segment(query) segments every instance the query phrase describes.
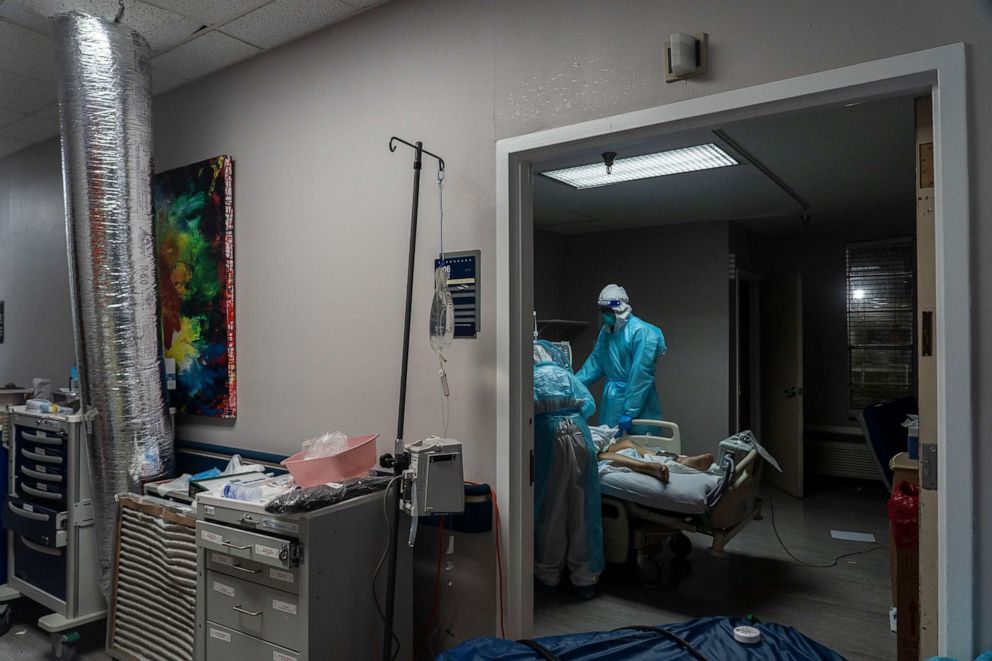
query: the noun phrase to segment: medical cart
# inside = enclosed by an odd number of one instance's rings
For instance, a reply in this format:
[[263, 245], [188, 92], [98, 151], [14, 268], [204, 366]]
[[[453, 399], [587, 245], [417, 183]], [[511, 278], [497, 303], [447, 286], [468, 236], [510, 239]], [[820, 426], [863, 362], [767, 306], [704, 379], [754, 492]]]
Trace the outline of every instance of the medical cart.
[[[57, 659], [63, 656], [63, 633], [105, 617], [106, 606], [99, 584], [99, 573], [88, 464], [82, 414], [64, 415], [29, 412], [22, 406], [15, 406], [11, 413], [12, 437], [7, 441], [8, 459], [7, 502], [3, 510], [3, 523], [8, 536], [7, 583], [0, 587], [0, 603], [24, 596], [52, 610], [50, 614], [39, 619], [38, 625], [52, 635], [53, 650]], [[9, 628], [10, 616], [9, 605], [5, 604], [4, 621]]]
[[[388, 528], [383, 506], [384, 492], [379, 491], [309, 512], [294, 514], [269, 514], [262, 505], [200, 493], [196, 500], [196, 540], [198, 552], [197, 656], [198, 661], [308, 661], [374, 659], [380, 656], [384, 625], [373, 600], [373, 578], [387, 545]], [[394, 632], [401, 643], [399, 659], [412, 659], [412, 554], [405, 540], [395, 540], [398, 556]], [[381, 605], [385, 589], [385, 570], [380, 571], [376, 590]]]

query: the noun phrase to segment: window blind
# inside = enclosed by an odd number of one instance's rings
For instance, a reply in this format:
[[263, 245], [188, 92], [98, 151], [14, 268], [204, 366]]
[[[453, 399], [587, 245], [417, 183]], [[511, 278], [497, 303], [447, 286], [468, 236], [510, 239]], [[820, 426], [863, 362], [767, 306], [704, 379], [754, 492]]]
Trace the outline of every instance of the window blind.
[[902, 396], [915, 394], [916, 381], [915, 358], [915, 246], [911, 238], [890, 241], [848, 244], [846, 252], [847, 276], [847, 317], [851, 408], [860, 410], [873, 403]]

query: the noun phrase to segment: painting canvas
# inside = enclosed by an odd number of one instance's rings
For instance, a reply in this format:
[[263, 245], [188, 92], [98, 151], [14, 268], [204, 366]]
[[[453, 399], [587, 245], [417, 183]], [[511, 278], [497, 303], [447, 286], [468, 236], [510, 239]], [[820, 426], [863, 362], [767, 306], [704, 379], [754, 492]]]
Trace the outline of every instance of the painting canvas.
[[174, 358], [176, 369], [176, 388], [171, 396], [178, 413], [234, 419], [237, 409], [235, 355], [233, 164], [229, 155], [217, 157], [155, 175], [153, 182], [153, 202], [161, 297], [162, 334], [166, 358]]

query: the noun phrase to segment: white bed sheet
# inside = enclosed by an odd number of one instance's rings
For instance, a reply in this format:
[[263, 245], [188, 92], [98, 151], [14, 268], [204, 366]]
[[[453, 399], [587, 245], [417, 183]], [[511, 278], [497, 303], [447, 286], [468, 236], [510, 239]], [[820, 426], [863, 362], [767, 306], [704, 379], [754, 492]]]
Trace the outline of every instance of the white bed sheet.
[[[600, 481], [602, 494], [608, 496], [640, 504], [647, 507], [685, 514], [700, 514], [706, 512], [706, 499], [710, 492], [719, 485], [720, 477], [717, 471], [708, 472], [696, 471], [674, 463], [669, 463], [669, 481], [664, 483], [652, 476], [614, 467], [604, 460], [600, 465]], [[625, 450], [620, 453], [631, 456], [634, 452]]]

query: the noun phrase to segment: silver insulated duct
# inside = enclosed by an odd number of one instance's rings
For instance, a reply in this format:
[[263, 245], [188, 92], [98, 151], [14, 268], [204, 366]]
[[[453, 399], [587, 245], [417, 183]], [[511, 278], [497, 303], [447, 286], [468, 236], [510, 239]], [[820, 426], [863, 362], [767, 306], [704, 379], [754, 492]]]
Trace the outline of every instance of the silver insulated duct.
[[115, 520], [115, 494], [140, 490], [140, 483], [165, 472], [172, 464], [172, 440], [163, 385], [157, 275], [151, 207], [151, 96], [147, 41], [127, 26], [73, 11], [54, 18], [61, 128], [62, 157], [70, 279], [77, 358], [90, 437], [88, 447], [103, 594], [109, 594]]

